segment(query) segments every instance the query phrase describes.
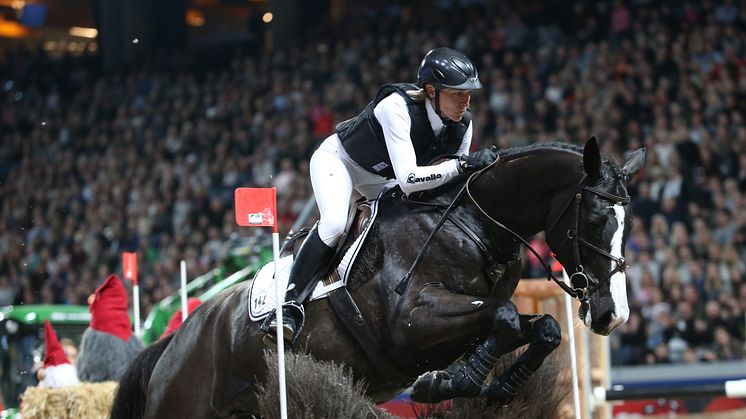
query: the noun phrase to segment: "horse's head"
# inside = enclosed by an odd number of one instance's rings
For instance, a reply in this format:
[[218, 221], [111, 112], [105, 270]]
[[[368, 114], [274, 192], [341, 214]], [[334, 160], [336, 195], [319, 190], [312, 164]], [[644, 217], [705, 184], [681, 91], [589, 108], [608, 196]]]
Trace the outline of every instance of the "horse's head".
[[607, 161], [602, 161], [596, 139], [592, 138], [586, 143], [583, 154], [583, 167], [585, 174], [574, 195], [557, 219], [547, 231], [547, 239], [570, 277], [572, 285], [581, 301], [580, 318], [597, 334], [608, 335], [612, 330], [627, 321], [629, 314], [626, 289], [625, 260], [625, 244], [630, 231], [632, 218], [626, 184], [644, 167], [645, 149], [635, 151], [621, 169]]

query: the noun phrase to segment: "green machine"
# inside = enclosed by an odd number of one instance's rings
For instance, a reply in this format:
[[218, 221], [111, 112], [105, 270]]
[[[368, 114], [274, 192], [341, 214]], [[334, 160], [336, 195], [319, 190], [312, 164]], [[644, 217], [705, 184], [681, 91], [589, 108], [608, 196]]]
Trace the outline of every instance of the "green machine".
[[[191, 281], [187, 286], [187, 293], [188, 297], [195, 297], [204, 302], [220, 292], [238, 283], [252, 278], [261, 265], [258, 267], [252, 265], [244, 268], [226, 277], [222, 276], [220, 268], [215, 269], [202, 276]], [[147, 345], [159, 339], [161, 335], [165, 330], [172, 314], [181, 308], [180, 294], [176, 293], [165, 298], [154, 307], [147, 317], [143, 324], [142, 333], [142, 341]]]
[[[187, 297], [195, 297], [204, 302], [211, 298], [220, 292], [238, 283], [252, 278], [261, 267], [272, 259], [271, 236], [267, 235], [256, 235], [249, 237], [231, 240], [227, 242], [221, 258], [222, 263], [220, 267], [190, 281], [187, 285]], [[148, 315], [143, 324], [142, 333], [142, 340], [147, 345], [157, 340], [165, 330], [172, 314], [181, 308], [180, 294], [176, 292], [160, 301]]]
[[[27, 386], [38, 384], [33, 365], [41, 361], [44, 348], [44, 321], [48, 319], [61, 339], [70, 338], [79, 346], [81, 336], [90, 323], [90, 315], [88, 306], [65, 305], [19, 305], [0, 308], [0, 368], [0, 392], [3, 398], [4, 405], [8, 408], [17, 408], [19, 403], [19, 396]], [[7, 412], [2, 412], [0, 417], [6, 417]]]

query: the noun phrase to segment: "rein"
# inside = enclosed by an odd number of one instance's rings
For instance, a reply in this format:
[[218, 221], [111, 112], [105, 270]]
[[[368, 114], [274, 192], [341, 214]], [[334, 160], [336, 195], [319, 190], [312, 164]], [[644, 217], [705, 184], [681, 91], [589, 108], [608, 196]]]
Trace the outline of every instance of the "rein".
[[[499, 155], [497, 159], [485, 168], [471, 174], [442, 215], [440, 220], [433, 229], [425, 242], [408, 272], [395, 288], [397, 294], [402, 295], [407, 288], [413, 274], [430, 244], [435, 234], [442, 226], [448, 218], [450, 212], [465, 193], [479, 211], [494, 224], [507, 232], [527, 247], [540, 263], [547, 273], [547, 280], [553, 280], [564, 292], [583, 303], [616, 273], [625, 271], [627, 264], [625, 258], [618, 258], [592, 244], [579, 236], [579, 221], [580, 207], [584, 191], [590, 192], [608, 200], [624, 205], [630, 202], [630, 196], [618, 196], [584, 184], [586, 177], [585, 173], [581, 178], [578, 184], [578, 190], [568, 202], [562, 212], [546, 231], [547, 238], [569, 209], [573, 207], [572, 223], [565, 238], [559, 247], [563, 246], [568, 239], [573, 241], [573, 253], [575, 261], [575, 271], [570, 277], [571, 286], [556, 278], [549, 267], [527, 240], [507, 226], [490, 216], [479, 204], [470, 191], [470, 184], [488, 169], [500, 162]], [[590, 281], [585, 273], [581, 260], [579, 245], [581, 244], [611, 260], [617, 265], [602, 280], [591, 286]], [[582, 280], [582, 282], [574, 281], [576, 279]]]

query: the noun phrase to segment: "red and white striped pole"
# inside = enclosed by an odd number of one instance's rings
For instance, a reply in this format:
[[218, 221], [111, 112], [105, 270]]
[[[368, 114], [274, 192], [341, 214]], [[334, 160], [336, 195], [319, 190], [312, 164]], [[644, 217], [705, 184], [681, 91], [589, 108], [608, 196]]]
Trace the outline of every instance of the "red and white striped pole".
[[132, 291], [133, 293], [133, 301], [134, 333], [138, 338], [142, 338], [140, 327], [140, 312], [139, 289], [137, 274], [137, 254], [134, 252], [123, 252], [122, 257], [122, 264], [123, 276], [131, 281], [133, 285]]

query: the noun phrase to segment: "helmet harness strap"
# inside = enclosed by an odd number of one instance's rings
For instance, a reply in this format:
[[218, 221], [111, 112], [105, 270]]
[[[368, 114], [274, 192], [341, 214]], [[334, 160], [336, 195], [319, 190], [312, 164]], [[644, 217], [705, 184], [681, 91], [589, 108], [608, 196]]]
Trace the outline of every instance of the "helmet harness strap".
[[452, 124], [454, 122], [447, 118], [441, 113], [440, 106], [440, 88], [438, 88], [433, 85], [435, 92], [434, 96], [432, 97], [434, 108], [436, 113], [440, 118], [443, 124], [446, 125]]

